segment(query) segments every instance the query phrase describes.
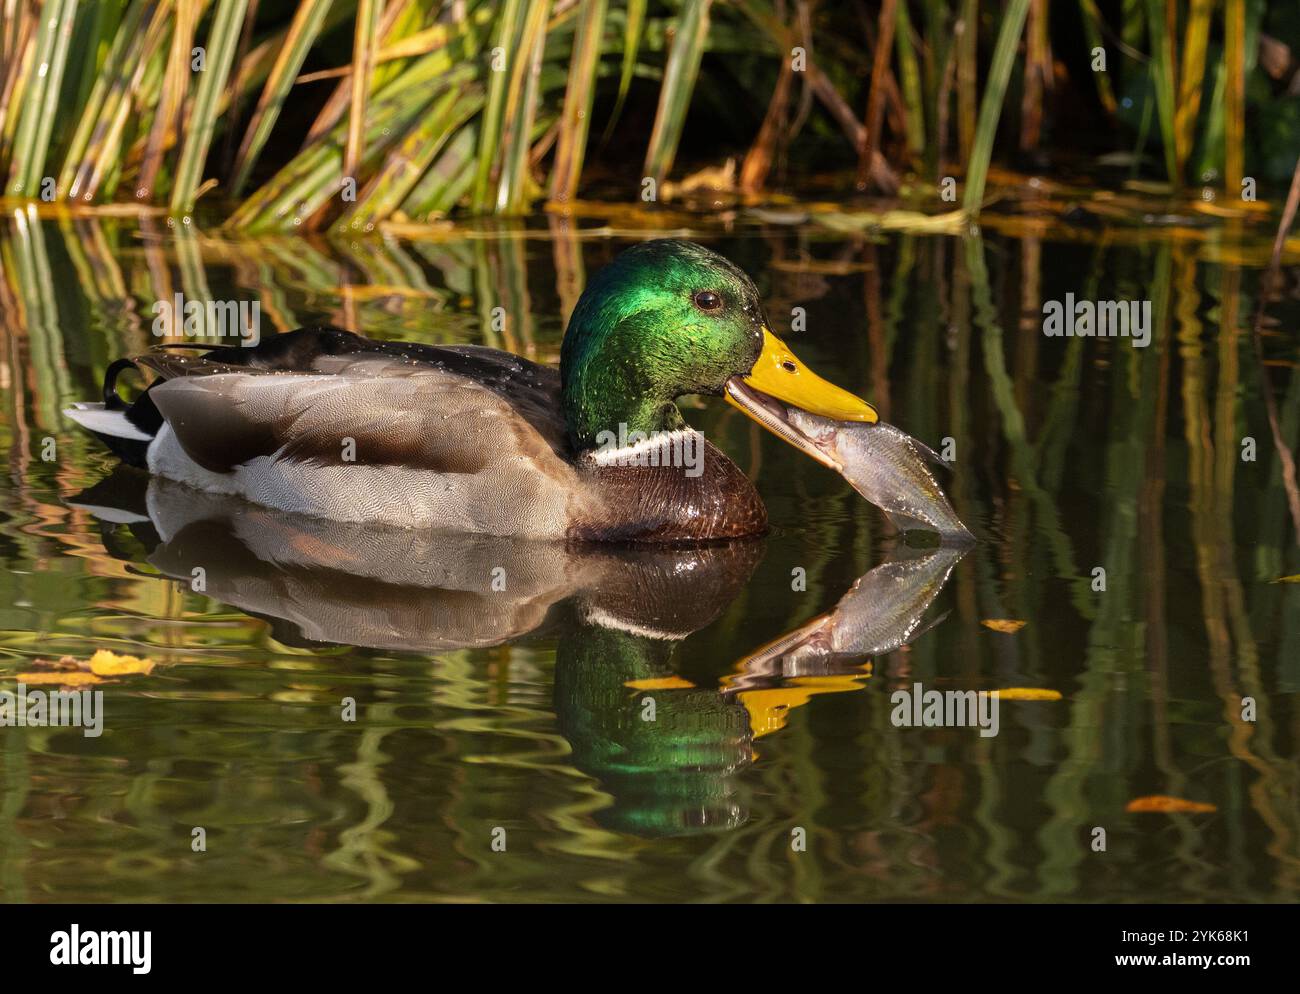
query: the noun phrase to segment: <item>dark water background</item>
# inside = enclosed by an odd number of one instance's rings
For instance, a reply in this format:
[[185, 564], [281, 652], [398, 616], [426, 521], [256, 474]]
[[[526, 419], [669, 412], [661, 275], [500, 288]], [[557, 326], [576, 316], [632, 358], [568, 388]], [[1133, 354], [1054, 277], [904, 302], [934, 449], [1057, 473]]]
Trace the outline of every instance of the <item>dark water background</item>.
[[[105, 734], [89, 740], [76, 729], [0, 729], [0, 893], [5, 901], [858, 900], [1295, 901], [1300, 885], [1296, 742], [1300, 724], [1300, 584], [1269, 582], [1300, 572], [1295, 530], [1263, 391], [1272, 389], [1280, 434], [1293, 449], [1300, 438], [1299, 296], [1293, 267], [1257, 341], [1249, 330], [1268, 237], [1228, 226], [1107, 229], [1007, 225], [980, 238], [921, 234], [866, 235], [761, 223], [700, 224], [695, 234], [755, 275], [776, 329], [814, 369], [875, 402], [884, 417], [935, 447], [952, 438], [957, 467], [946, 483], [958, 512], [985, 540], [957, 564], [923, 620], [944, 619], [906, 646], [823, 671], [746, 676], [744, 660], [764, 644], [834, 608], [858, 577], [902, 552], [881, 515], [840, 480], [713, 398], [684, 412], [751, 475], [769, 505], [773, 534], [744, 548], [660, 557], [540, 555], [491, 547], [447, 554], [464, 569], [518, 555], [524, 579], [504, 602], [481, 590], [375, 579], [403, 558], [359, 538], [334, 567], [304, 570], [258, 559], [257, 549], [311, 545], [303, 530], [227, 505], [215, 506], [199, 547], [178, 550], [213, 567], [205, 595], [180, 587], [139, 529], [102, 523], [69, 501], [110, 474], [114, 461], [59, 414], [70, 401], [96, 398], [107, 361], [151, 346], [152, 302], [173, 295], [260, 300], [264, 330], [329, 319], [383, 338], [486, 343], [556, 362], [564, 320], [588, 274], [641, 234], [599, 222], [492, 225], [344, 245], [300, 240], [232, 241], [159, 221], [58, 219], [11, 213], [0, 225], [0, 434], [8, 454], [0, 526], [0, 690], [38, 661], [107, 648], [155, 660], [155, 671], [105, 683]], [[1061, 699], [1002, 702], [999, 733], [894, 727], [889, 694], [918, 682], [935, 689], [1044, 688]], [[1044, 337], [1042, 301], [1076, 297], [1152, 300], [1153, 344]], [[1129, 813], [1129, 802], [1154, 794], [1214, 805], [1208, 813]], [[1014, 634], [989, 630], [984, 619], [1024, 620]], [[359, 721], [340, 721], [342, 697], [358, 701]], [[788, 334], [793, 307], [806, 308], [806, 331]], [[207, 853], [190, 851], [194, 826], [207, 830]], [[640, 719], [647, 694], [657, 701], [653, 726]], [[1256, 700], [1256, 721], [1242, 721], [1242, 697]]]

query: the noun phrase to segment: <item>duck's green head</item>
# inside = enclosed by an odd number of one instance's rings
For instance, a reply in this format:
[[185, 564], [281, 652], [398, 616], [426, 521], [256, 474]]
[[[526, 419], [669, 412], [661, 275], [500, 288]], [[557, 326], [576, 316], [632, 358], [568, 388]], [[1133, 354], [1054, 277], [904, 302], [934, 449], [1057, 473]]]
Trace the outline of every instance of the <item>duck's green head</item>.
[[749, 277], [729, 260], [695, 243], [658, 239], [629, 248], [593, 277], [575, 307], [562, 345], [561, 368], [564, 410], [573, 445], [582, 451], [602, 444], [602, 438], [623, 437], [633, 432], [671, 431], [685, 426], [674, 400], [687, 394], [721, 394], [756, 420], [822, 461], [826, 460], [790, 435], [782, 402], [837, 420], [876, 421], [875, 411], [868, 403], [812, 374], [770, 330], [758, 292]]

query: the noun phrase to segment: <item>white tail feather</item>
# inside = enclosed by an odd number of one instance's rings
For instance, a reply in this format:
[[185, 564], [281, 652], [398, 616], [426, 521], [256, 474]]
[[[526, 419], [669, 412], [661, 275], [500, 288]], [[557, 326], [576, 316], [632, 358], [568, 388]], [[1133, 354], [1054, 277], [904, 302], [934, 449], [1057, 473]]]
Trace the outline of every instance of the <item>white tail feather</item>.
[[149, 442], [154, 437], [145, 433], [127, 419], [124, 411], [109, 411], [100, 403], [80, 403], [62, 411], [65, 415], [83, 427], [97, 434], [118, 438]]

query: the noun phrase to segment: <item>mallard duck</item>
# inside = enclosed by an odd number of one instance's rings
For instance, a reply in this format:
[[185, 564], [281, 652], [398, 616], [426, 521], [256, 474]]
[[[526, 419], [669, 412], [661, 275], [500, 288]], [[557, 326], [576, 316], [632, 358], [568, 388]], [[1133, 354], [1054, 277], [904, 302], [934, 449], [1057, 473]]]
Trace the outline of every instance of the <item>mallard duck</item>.
[[[789, 425], [785, 404], [839, 421], [876, 421], [872, 405], [812, 373], [770, 329], [753, 281], [729, 260], [694, 243], [658, 239], [628, 249], [595, 275], [575, 306], [562, 346], [559, 371], [493, 348], [373, 341], [336, 327], [310, 327], [269, 337], [253, 348], [222, 347], [198, 355], [165, 348], [115, 362], [106, 370], [102, 403], [79, 404], [65, 412], [132, 465], [215, 494], [238, 496], [272, 508], [342, 521], [373, 522], [522, 538], [657, 542], [705, 541], [757, 534], [767, 530], [766, 510], [753, 485], [730, 459], [687, 426], [675, 401], [688, 394], [717, 394], [822, 463], [833, 465], [824, 452]], [[129, 367], [149, 369], [159, 377], [130, 405], [116, 393], [116, 377]]]

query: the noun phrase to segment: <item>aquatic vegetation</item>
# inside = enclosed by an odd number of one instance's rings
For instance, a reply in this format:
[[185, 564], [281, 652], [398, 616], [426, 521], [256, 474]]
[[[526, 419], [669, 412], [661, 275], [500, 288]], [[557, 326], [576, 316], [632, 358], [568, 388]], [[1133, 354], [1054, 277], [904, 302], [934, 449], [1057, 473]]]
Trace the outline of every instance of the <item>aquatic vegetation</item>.
[[1205, 184], [1230, 202], [1286, 179], [1300, 151], [1296, 105], [1295, 10], [1285, 4], [1197, 1], [1185, 8], [1146, 0], [1104, 10], [1091, 0], [1049, 11], [1045, 0], [1014, 0], [982, 10], [973, 0], [882, 2], [875, 18], [861, 18], [851, 5], [695, 0], [303, 0], [270, 8], [243, 0], [105, 0], [5, 0], [0, 43], [0, 178], [5, 198], [84, 205], [127, 203], [185, 214], [198, 209], [244, 231], [327, 229], [356, 234], [386, 222], [430, 222], [451, 213], [522, 214], [544, 198], [561, 211], [592, 195], [630, 202], [661, 202], [692, 187], [671, 177], [705, 165], [696, 195], [762, 199], [786, 190], [823, 189], [827, 172], [858, 179], [832, 181], [841, 199], [857, 190], [898, 195], [931, 213], [959, 200], [967, 217], [981, 213], [993, 160], [1094, 172], [1107, 187], [1138, 176], [1162, 178], [1170, 189]]

